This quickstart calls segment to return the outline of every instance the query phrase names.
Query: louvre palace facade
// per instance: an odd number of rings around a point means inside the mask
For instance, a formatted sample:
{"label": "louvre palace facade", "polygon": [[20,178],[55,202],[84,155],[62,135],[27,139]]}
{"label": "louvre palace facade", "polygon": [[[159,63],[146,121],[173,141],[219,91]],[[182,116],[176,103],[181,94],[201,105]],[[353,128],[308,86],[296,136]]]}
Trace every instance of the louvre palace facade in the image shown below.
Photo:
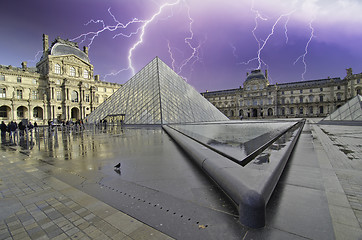
{"label": "louvre palace facade", "polygon": [[338,78],[330,78],[317,80],[293,82],[273,85],[269,83],[267,69],[264,75],[259,68],[248,73],[242,87],[235,89],[205,92],[201,94],[214,105],[230,119],[251,118],[275,118],[279,117],[283,118],[296,117],[324,117],[331,113],[349,100],[362,92],[362,73],[354,75],[350,67],[344,79]]}
{"label": "louvre palace facade", "polygon": [[49,45],[48,35],[43,34],[43,55],[35,67],[27,67],[27,62],[22,62],[21,67],[4,66],[0,64],[0,120],[6,122],[27,119],[31,121],[37,121],[38,124],[45,124],[49,120],[74,120],[83,119],[118,89],[122,85],[118,84],[100,81],[99,75],[93,75],[93,66],[89,60],[87,46],[80,50],[77,43],[62,39],[58,37]]}

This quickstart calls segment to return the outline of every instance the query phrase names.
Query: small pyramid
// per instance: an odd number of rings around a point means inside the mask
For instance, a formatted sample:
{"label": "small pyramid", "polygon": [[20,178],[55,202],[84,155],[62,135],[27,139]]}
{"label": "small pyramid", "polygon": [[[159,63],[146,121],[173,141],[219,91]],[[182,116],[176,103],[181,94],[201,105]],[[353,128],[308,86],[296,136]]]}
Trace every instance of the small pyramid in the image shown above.
{"label": "small pyramid", "polygon": [[322,121],[362,121],[362,97],[361,95],[357,95],[357,96],[353,98],[346,103],[345,104],[323,119]]}
{"label": "small pyramid", "polygon": [[86,118],[89,123],[96,123],[104,119],[108,116],[124,115],[124,124],[157,124],[180,123],[205,122],[218,121],[225,121],[229,119],[184,80],[162,61],[157,56],[97,108]]}

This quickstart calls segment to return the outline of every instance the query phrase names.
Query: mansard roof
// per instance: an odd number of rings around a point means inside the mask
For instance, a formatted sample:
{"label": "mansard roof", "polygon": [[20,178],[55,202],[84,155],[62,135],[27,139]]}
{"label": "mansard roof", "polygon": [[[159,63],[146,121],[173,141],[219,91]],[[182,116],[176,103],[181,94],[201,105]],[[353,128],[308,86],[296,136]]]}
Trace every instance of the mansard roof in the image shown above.
{"label": "mansard roof", "polygon": [[87,54],[80,50],[77,43],[62,39],[58,37],[55,40],[52,44],[50,50],[50,55],[56,56],[69,55],[73,54],[86,62],[89,63],[89,59]]}
{"label": "mansard roof", "polygon": [[313,87],[325,85],[332,83],[339,83],[343,81],[341,78],[337,77],[338,78],[331,78],[315,80],[302,81],[286,83],[278,84],[276,85],[280,88],[298,88],[309,87]]}

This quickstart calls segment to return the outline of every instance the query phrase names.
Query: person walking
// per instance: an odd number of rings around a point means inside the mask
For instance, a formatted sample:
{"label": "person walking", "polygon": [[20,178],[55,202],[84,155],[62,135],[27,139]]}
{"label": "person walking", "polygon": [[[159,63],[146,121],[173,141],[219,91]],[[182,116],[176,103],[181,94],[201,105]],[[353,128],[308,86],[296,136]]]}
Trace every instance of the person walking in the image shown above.
{"label": "person walking", "polygon": [[0,126],[1,134],[1,139],[3,142],[6,138],[7,126],[3,120]]}

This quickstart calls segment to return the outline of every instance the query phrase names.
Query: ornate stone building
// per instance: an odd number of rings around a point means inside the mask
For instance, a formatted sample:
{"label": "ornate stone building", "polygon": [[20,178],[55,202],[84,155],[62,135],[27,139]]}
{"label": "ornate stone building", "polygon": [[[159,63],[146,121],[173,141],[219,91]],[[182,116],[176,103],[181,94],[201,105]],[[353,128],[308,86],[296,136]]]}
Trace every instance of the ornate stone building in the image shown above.
{"label": "ornate stone building", "polygon": [[358,94],[361,94],[362,84],[362,73],[358,74],[353,74],[351,69],[347,69],[347,75],[344,79],[338,78],[331,78],[307,81],[303,81],[272,85],[269,83],[267,71],[263,74],[259,69],[251,72],[247,77],[242,87],[235,89],[207,92],[201,94],[212,103],[230,119],[251,118],[273,118],[280,117],[284,118],[293,117],[324,117]]}
{"label": "ornate stone building", "polygon": [[49,45],[48,36],[43,34],[43,54],[40,60],[34,68],[27,67],[27,63],[23,62],[21,68],[0,65],[0,120],[7,122],[12,120],[19,121],[23,119],[27,119],[45,124],[49,120],[76,120],[84,118],[118,89],[122,85],[114,83],[104,82],[100,81],[99,76],[93,74],[93,66],[90,62],[88,56],[88,48],[84,47],[82,52],[79,48],[77,43],[62,39],[58,37]]}

